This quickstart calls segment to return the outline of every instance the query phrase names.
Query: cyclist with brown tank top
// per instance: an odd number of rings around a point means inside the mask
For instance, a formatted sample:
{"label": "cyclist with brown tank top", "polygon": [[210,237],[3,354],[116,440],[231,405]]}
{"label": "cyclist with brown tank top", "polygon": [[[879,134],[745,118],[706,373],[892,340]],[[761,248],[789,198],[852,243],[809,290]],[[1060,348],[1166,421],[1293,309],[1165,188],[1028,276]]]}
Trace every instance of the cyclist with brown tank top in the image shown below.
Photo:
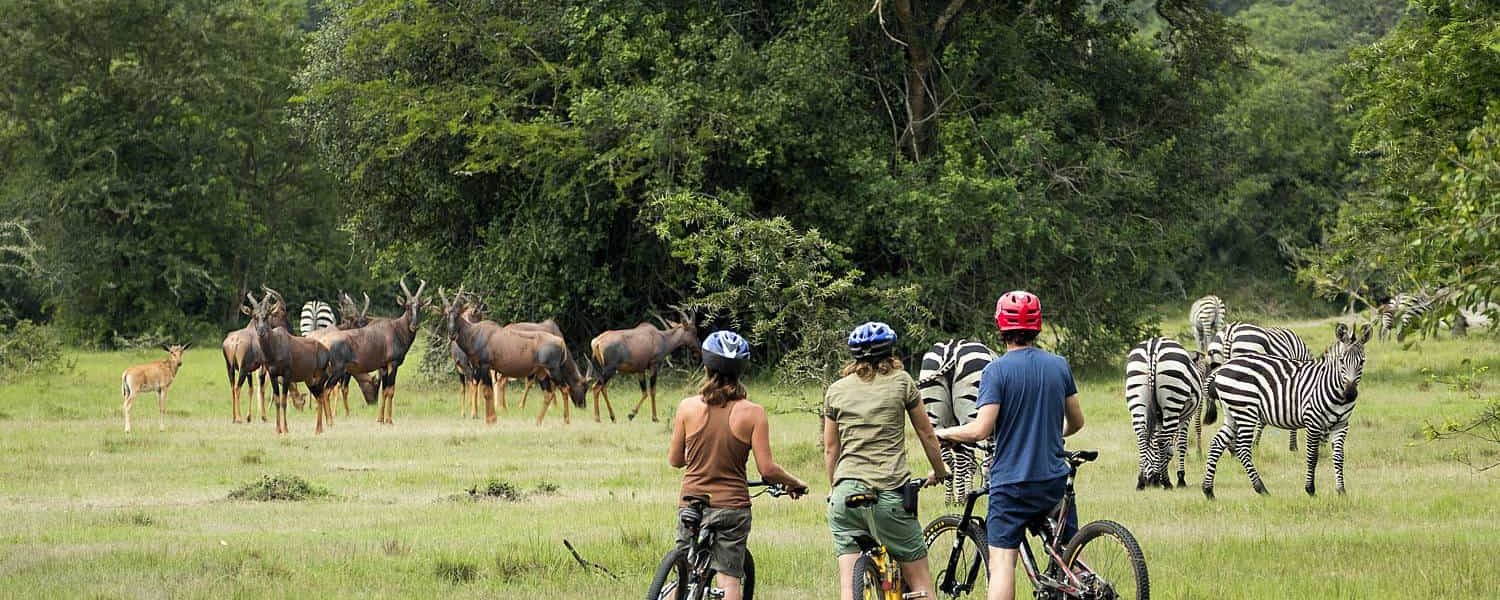
{"label": "cyclist with brown tank top", "polygon": [[[671,466],[685,469],[680,498],[706,497],[708,501],[700,526],[717,529],[710,565],[717,574],[717,586],[724,591],[724,600],[741,600],[746,542],[751,526],[750,498],[746,478],[747,458],[754,452],[761,479],[786,486],[794,499],[806,493],[806,484],[780,467],[772,458],[766,410],[747,398],[747,392],[739,378],[749,363],[749,344],[732,331],[719,331],[708,336],[702,344],[706,380],[696,396],[684,399],[679,405],[674,418],[668,459]],[[688,531],[679,524],[677,535],[679,547],[691,543]]]}

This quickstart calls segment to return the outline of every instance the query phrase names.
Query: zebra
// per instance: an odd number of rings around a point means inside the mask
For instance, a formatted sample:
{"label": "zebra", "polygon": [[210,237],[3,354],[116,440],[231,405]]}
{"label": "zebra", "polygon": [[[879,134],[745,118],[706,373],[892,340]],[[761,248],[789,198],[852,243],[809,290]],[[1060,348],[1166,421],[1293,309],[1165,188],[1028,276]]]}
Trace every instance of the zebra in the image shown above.
{"label": "zebra", "polygon": [[1199,351],[1205,351],[1216,332],[1224,327],[1227,316],[1227,308],[1223,300],[1215,295],[1209,295],[1196,300],[1190,307],[1189,318],[1193,335]]}
{"label": "zebra", "polygon": [[330,305],[321,301],[313,300],[305,303],[301,310],[301,316],[299,324],[299,335],[305,336],[314,331],[325,328],[335,326],[338,322],[335,313]]}
{"label": "zebra", "polygon": [[1203,494],[1212,499],[1217,461],[1227,448],[1241,461],[1256,493],[1267,494],[1266,489],[1252,462],[1251,442],[1255,431],[1264,424],[1290,429],[1307,428],[1307,469],[1304,489],[1309,496],[1315,493],[1314,476],[1321,440],[1331,436],[1337,493],[1344,494],[1344,444],[1365,360],[1365,345],[1372,333],[1372,327],[1365,324],[1358,338],[1348,326],[1341,323],[1336,326],[1336,340],[1319,360],[1305,361],[1255,354],[1237,356],[1209,375],[1206,388],[1211,400],[1204,422],[1213,423],[1216,415],[1212,399],[1224,401],[1227,415],[1224,424],[1211,440],[1203,484]]}
{"label": "zebra", "polygon": [[[1207,363],[1206,371],[1215,370],[1234,357],[1249,353],[1270,355],[1295,360],[1312,360],[1313,356],[1304,341],[1288,328],[1267,327],[1241,322],[1232,322],[1218,332],[1210,343],[1206,357]],[[1296,430],[1289,432],[1289,450],[1295,452],[1297,444]],[[1196,442],[1201,451],[1201,420],[1195,427]],[[1253,446],[1258,446],[1261,431],[1257,430]]]}
{"label": "zebra", "polygon": [[[977,416],[976,400],[982,371],[997,355],[982,343],[958,339],[935,344],[923,357],[917,388],[930,419],[935,427],[950,427],[968,423]],[[943,461],[953,475],[945,483],[947,503],[954,504],[962,502],[969,492],[977,466],[988,469],[988,459],[978,466],[971,447],[944,445],[941,450]]]}
{"label": "zebra", "polygon": [[1398,342],[1403,340],[1413,322],[1420,322],[1421,317],[1433,307],[1432,298],[1426,294],[1417,294],[1397,293],[1377,307],[1380,328],[1378,340],[1383,341],[1389,339],[1392,330],[1396,330],[1396,338]]}
{"label": "zebra", "polygon": [[1201,363],[1177,341],[1163,337],[1156,337],[1138,343],[1129,352],[1126,363],[1125,380],[1125,399],[1137,440],[1139,468],[1136,490],[1144,489],[1146,485],[1157,484],[1171,490],[1172,484],[1167,472],[1175,445],[1178,459],[1177,485],[1185,488],[1185,463],[1188,423],[1197,412],[1202,398],[1202,384]]}

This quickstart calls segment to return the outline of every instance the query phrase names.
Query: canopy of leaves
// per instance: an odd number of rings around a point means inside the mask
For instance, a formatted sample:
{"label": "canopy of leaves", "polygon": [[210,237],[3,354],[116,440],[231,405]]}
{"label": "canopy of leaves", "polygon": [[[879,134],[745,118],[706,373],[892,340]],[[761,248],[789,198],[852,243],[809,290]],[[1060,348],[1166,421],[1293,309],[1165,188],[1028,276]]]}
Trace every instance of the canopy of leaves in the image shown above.
{"label": "canopy of leaves", "polygon": [[338,282],[318,280],[339,265],[333,250],[343,243],[327,203],[326,179],[300,147],[285,118],[292,75],[299,63],[305,5],[297,2],[118,0],[19,0],[0,4],[0,80],[0,159],[6,165],[0,207],[29,221],[39,248],[35,255],[45,281],[0,280],[14,296],[46,298],[55,318],[83,342],[105,341],[112,331],[127,335],[153,331],[204,336],[233,314],[244,289],[270,280],[292,294],[335,287]]}
{"label": "canopy of leaves", "polygon": [[[769,346],[773,359],[875,317],[901,320],[912,333],[974,334],[985,330],[994,297],[1012,288],[1031,288],[1043,295],[1066,350],[1082,362],[1108,358],[1147,327],[1147,293],[1182,278],[1173,257],[1195,244],[1192,225],[1210,161],[1212,117],[1226,99],[1215,80],[1240,60],[1238,29],[1196,2],[1172,2],[1181,25],[1148,39],[1123,3],[977,3],[958,12],[939,60],[937,155],[914,165],[898,149],[904,56],[863,2],[532,2],[501,3],[334,2],[301,74],[298,119],[344,189],[357,239],[378,269],[421,271],[487,291],[496,319],[557,317],[570,336],[636,323],[650,308],[677,301],[700,305]],[[912,10],[931,15],[942,8],[923,3]]]}
{"label": "canopy of leaves", "polygon": [[1500,172],[1500,97],[1500,9],[1492,3],[1451,0],[1414,0],[1407,19],[1381,41],[1355,52],[1349,65],[1347,92],[1360,113],[1353,143],[1357,151],[1373,157],[1367,173],[1371,192],[1342,207],[1326,243],[1314,254],[1301,276],[1329,291],[1369,297],[1401,291],[1424,291],[1437,295],[1446,313],[1471,304],[1495,300],[1497,285],[1497,221],[1500,217],[1500,202],[1496,195]]}

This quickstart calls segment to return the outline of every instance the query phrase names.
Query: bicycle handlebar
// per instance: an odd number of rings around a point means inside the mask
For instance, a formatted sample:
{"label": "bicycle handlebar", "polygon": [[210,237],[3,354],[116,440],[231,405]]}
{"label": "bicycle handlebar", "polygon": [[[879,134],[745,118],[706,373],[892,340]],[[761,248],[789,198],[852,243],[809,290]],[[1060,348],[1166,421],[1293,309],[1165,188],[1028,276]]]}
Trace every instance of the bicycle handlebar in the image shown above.
{"label": "bicycle handlebar", "polygon": [[[747,487],[751,488],[762,487],[766,488],[763,493],[769,494],[773,497],[780,497],[792,494],[793,490],[782,484],[773,483],[762,480],[747,481]],[[799,495],[807,493],[807,489],[799,490]]]}

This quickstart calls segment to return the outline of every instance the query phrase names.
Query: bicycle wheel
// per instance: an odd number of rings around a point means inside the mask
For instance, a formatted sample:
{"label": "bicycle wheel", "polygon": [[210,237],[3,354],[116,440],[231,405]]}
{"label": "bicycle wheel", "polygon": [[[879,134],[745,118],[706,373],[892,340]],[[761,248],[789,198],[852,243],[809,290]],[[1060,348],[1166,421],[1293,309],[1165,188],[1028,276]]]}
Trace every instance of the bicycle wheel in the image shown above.
{"label": "bicycle wheel", "polygon": [[855,564],[852,575],[854,598],[858,600],[884,600],[884,595],[881,573],[874,560],[868,555],[862,554]]}
{"label": "bicycle wheel", "polygon": [[[972,522],[966,527],[962,526],[958,515],[946,515],[933,520],[924,530],[924,539],[928,548],[929,563],[934,577],[934,586],[938,598],[984,597],[986,588],[981,582],[988,579],[988,554],[986,544]],[[960,536],[964,537],[964,547],[960,550],[962,554],[954,564],[951,559],[955,543]],[[950,563],[954,565],[951,585],[945,590],[944,582]]]}
{"label": "bicycle wheel", "polygon": [[685,551],[679,548],[674,548],[665,555],[658,568],[646,596],[646,600],[689,600],[686,596],[689,572]]}
{"label": "bicycle wheel", "polygon": [[1063,552],[1063,559],[1068,568],[1083,581],[1086,598],[1149,600],[1149,580],[1145,558],[1135,538],[1125,527],[1112,521],[1100,520],[1085,525],[1074,537]]}

